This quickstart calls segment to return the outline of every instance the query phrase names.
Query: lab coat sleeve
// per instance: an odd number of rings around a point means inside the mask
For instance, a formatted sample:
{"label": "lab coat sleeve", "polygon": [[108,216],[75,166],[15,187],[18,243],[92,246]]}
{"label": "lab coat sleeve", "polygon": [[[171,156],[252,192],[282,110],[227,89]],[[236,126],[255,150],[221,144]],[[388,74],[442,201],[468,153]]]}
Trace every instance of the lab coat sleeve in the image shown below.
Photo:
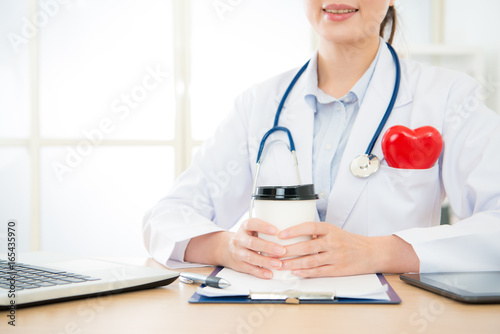
{"label": "lab coat sleeve", "polygon": [[252,179],[248,153],[248,115],[252,105],[252,91],[247,91],[237,98],[234,109],[217,129],[214,135],[204,143],[195,155],[192,164],[176,181],[171,191],[152,208],[146,214],[143,220],[143,236],[146,248],[155,260],[171,268],[188,267],[194,264],[184,263],[184,254],[190,239],[198,236],[231,228],[245,212],[249,205]]}
{"label": "lab coat sleeve", "polygon": [[448,197],[452,209],[461,221],[451,225],[446,225],[428,228],[417,228],[395,233],[400,237],[412,245],[420,260],[420,272],[443,272],[500,270],[500,121],[500,117],[486,107],[480,100],[481,94],[474,80],[467,78],[460,81],[450,89],[443,129],[444,149],[442,159],[442,183]]}

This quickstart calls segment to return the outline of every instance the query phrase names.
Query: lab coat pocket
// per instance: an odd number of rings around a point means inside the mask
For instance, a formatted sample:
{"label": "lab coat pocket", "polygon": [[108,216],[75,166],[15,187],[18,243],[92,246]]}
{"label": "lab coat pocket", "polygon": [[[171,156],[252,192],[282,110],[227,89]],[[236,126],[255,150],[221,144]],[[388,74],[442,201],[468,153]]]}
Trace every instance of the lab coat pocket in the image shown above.
{"label": "lab coat pocket", "polygon": [[391,190],[396,191],[401,190],[403,186],[404,188],[412,188],[415,191],[405,191],[405,194],[410,198],[415,198],[415,195],[419,193],[420,189],[424,190],[438,181],[437,178],[439,175],[439,166],[436,162],[434,166],[428,169],[407,169],[395,168],[385,165],[381,165],[378,174],[379,178],[381,178],[383,182],[387,182],[388,186],[392,188]]}
{"label": "lab coat pocket", "polygon": [[427,227],[432,225],[439,224],[440,210],[440,196],[439,165],[435,164],[431,169],[399,169],[381,165],[379,171],[370,177],[361,197],[358,202],[366,210],[364,214],[369,213],[368,223],[365,227],[369,235],[385,235],[413,227]]}

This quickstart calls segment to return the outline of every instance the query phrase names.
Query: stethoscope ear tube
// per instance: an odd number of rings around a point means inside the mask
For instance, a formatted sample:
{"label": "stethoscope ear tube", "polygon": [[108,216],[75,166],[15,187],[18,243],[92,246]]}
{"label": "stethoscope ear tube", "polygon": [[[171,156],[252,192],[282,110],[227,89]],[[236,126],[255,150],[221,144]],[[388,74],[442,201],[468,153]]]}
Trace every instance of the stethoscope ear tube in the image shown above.
{"label": "stethoscope ear tube", "polygon": [[380,159],[375,155],[371,153],[393,109],[399,91],[401,72],[399,60],[395,51],[390,44],[387,43],[387,46],[390,51],[394,61],[396,69],[395,84],[391,98],[391,99],[385,113],[370,142],[365,153],[365,154],[356,157],[351,161],[350,170],[353,176],[360,178],[365,178],[370,176],[377,172],[380,166]]}
{"label": "stethoscope ear tube", "polygon": [[278,126],[274,126],[274,127],[267,131],[265,135],[263,137],[261,141],[257,156],[257,163],[261,162],[262,155],[266,141],[271,134],[278,131],[282,131],[286,133],[289,139],[290,151],[294,152],[295,151],[295,147],[293,139],[290,132],[286,127]]}
{"label": "stethoscope ear tube", "polygon": [[261,163],[263,162],[263,155],[262,155],[265,143],[270,134],[277,131],[284,131],[288,135],[290,147],[290,151],[292,156],[298,182],[298,185],[301,185],[301,181],[298,166],[298,161],[296,155],[294,143],[290,132],[287,128],[281,127],[274,127],[268,131],[264,136],[261,142],[257,157],[256,168],[252,189],[252,193],[249,210],[249,218],[252,218],[253,207],[254,205],[254,196],[256,195],[257,183],[258,175],[259,177]]}
{"label": "stethoscope ear tube", "polygon": [[295,151],[295,147],[293,139],[291,134],[289,130],[285,127],[278,126],[280,115],[287,97],[298,80],[307,67],[310,61],[307,61],[295,76],[290,84],[281,100],[276,113],[273,127],[265,134],[261,141],[259,149],[257,156],[256,168],[256,172],[254,178],[252,189],[252,194],[250,203],[249,214],[249,218],[251,218],[254,204],[254,197],[256,193],[257,183],[258,176],[260,171],[260,166],[262,162],[262,155],[267,138],[273,133],[278,131],[282,131],[286,133],[289,139],[290,149],[293,158],[294,164],[296,170],[298,185],[301,185],[301,181],[299,172],[298,167],[298,162]]}
{"label": "stethoscope ear tube", "polygon": [[400,83],[401,73],[400,64],[399,60],[395,51],[391,45],[387,43],[387,46],[393,58],[395,64],[396,70],[395,83],[392,96],[388,106],[384,115],[378,127],[369,144],[365,153],[366,156],[370,156],[374,146],[379,137],[381,132],[385,125],[391,113],[398,95]]}

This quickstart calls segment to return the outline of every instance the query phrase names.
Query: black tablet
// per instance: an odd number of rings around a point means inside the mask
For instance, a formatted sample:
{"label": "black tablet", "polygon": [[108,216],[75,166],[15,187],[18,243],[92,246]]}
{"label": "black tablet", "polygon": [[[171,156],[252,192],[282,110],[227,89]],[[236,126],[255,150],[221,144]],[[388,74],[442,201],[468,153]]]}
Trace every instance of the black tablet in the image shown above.
{"label": "black tablet", "polygon": [[500,303],[500,272],[461,272],[459,273],[437,273],[415,274],[401,274],[400,279],[408,283],[433,292],[449,298],[468,303]]}

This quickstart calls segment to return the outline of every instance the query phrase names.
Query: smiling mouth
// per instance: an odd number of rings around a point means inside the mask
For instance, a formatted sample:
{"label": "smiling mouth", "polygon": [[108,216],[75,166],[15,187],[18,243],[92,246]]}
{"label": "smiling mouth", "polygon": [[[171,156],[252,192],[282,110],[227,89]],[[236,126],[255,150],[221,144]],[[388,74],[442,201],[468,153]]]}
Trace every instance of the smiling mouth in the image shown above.
{"label": "smiling mouth", "polygon": [[338,10],[332,9],[322,9],[326,12],[334,14],[344,14],[349,13],[356,12],[359,10],[357,9],[342,9]]}

